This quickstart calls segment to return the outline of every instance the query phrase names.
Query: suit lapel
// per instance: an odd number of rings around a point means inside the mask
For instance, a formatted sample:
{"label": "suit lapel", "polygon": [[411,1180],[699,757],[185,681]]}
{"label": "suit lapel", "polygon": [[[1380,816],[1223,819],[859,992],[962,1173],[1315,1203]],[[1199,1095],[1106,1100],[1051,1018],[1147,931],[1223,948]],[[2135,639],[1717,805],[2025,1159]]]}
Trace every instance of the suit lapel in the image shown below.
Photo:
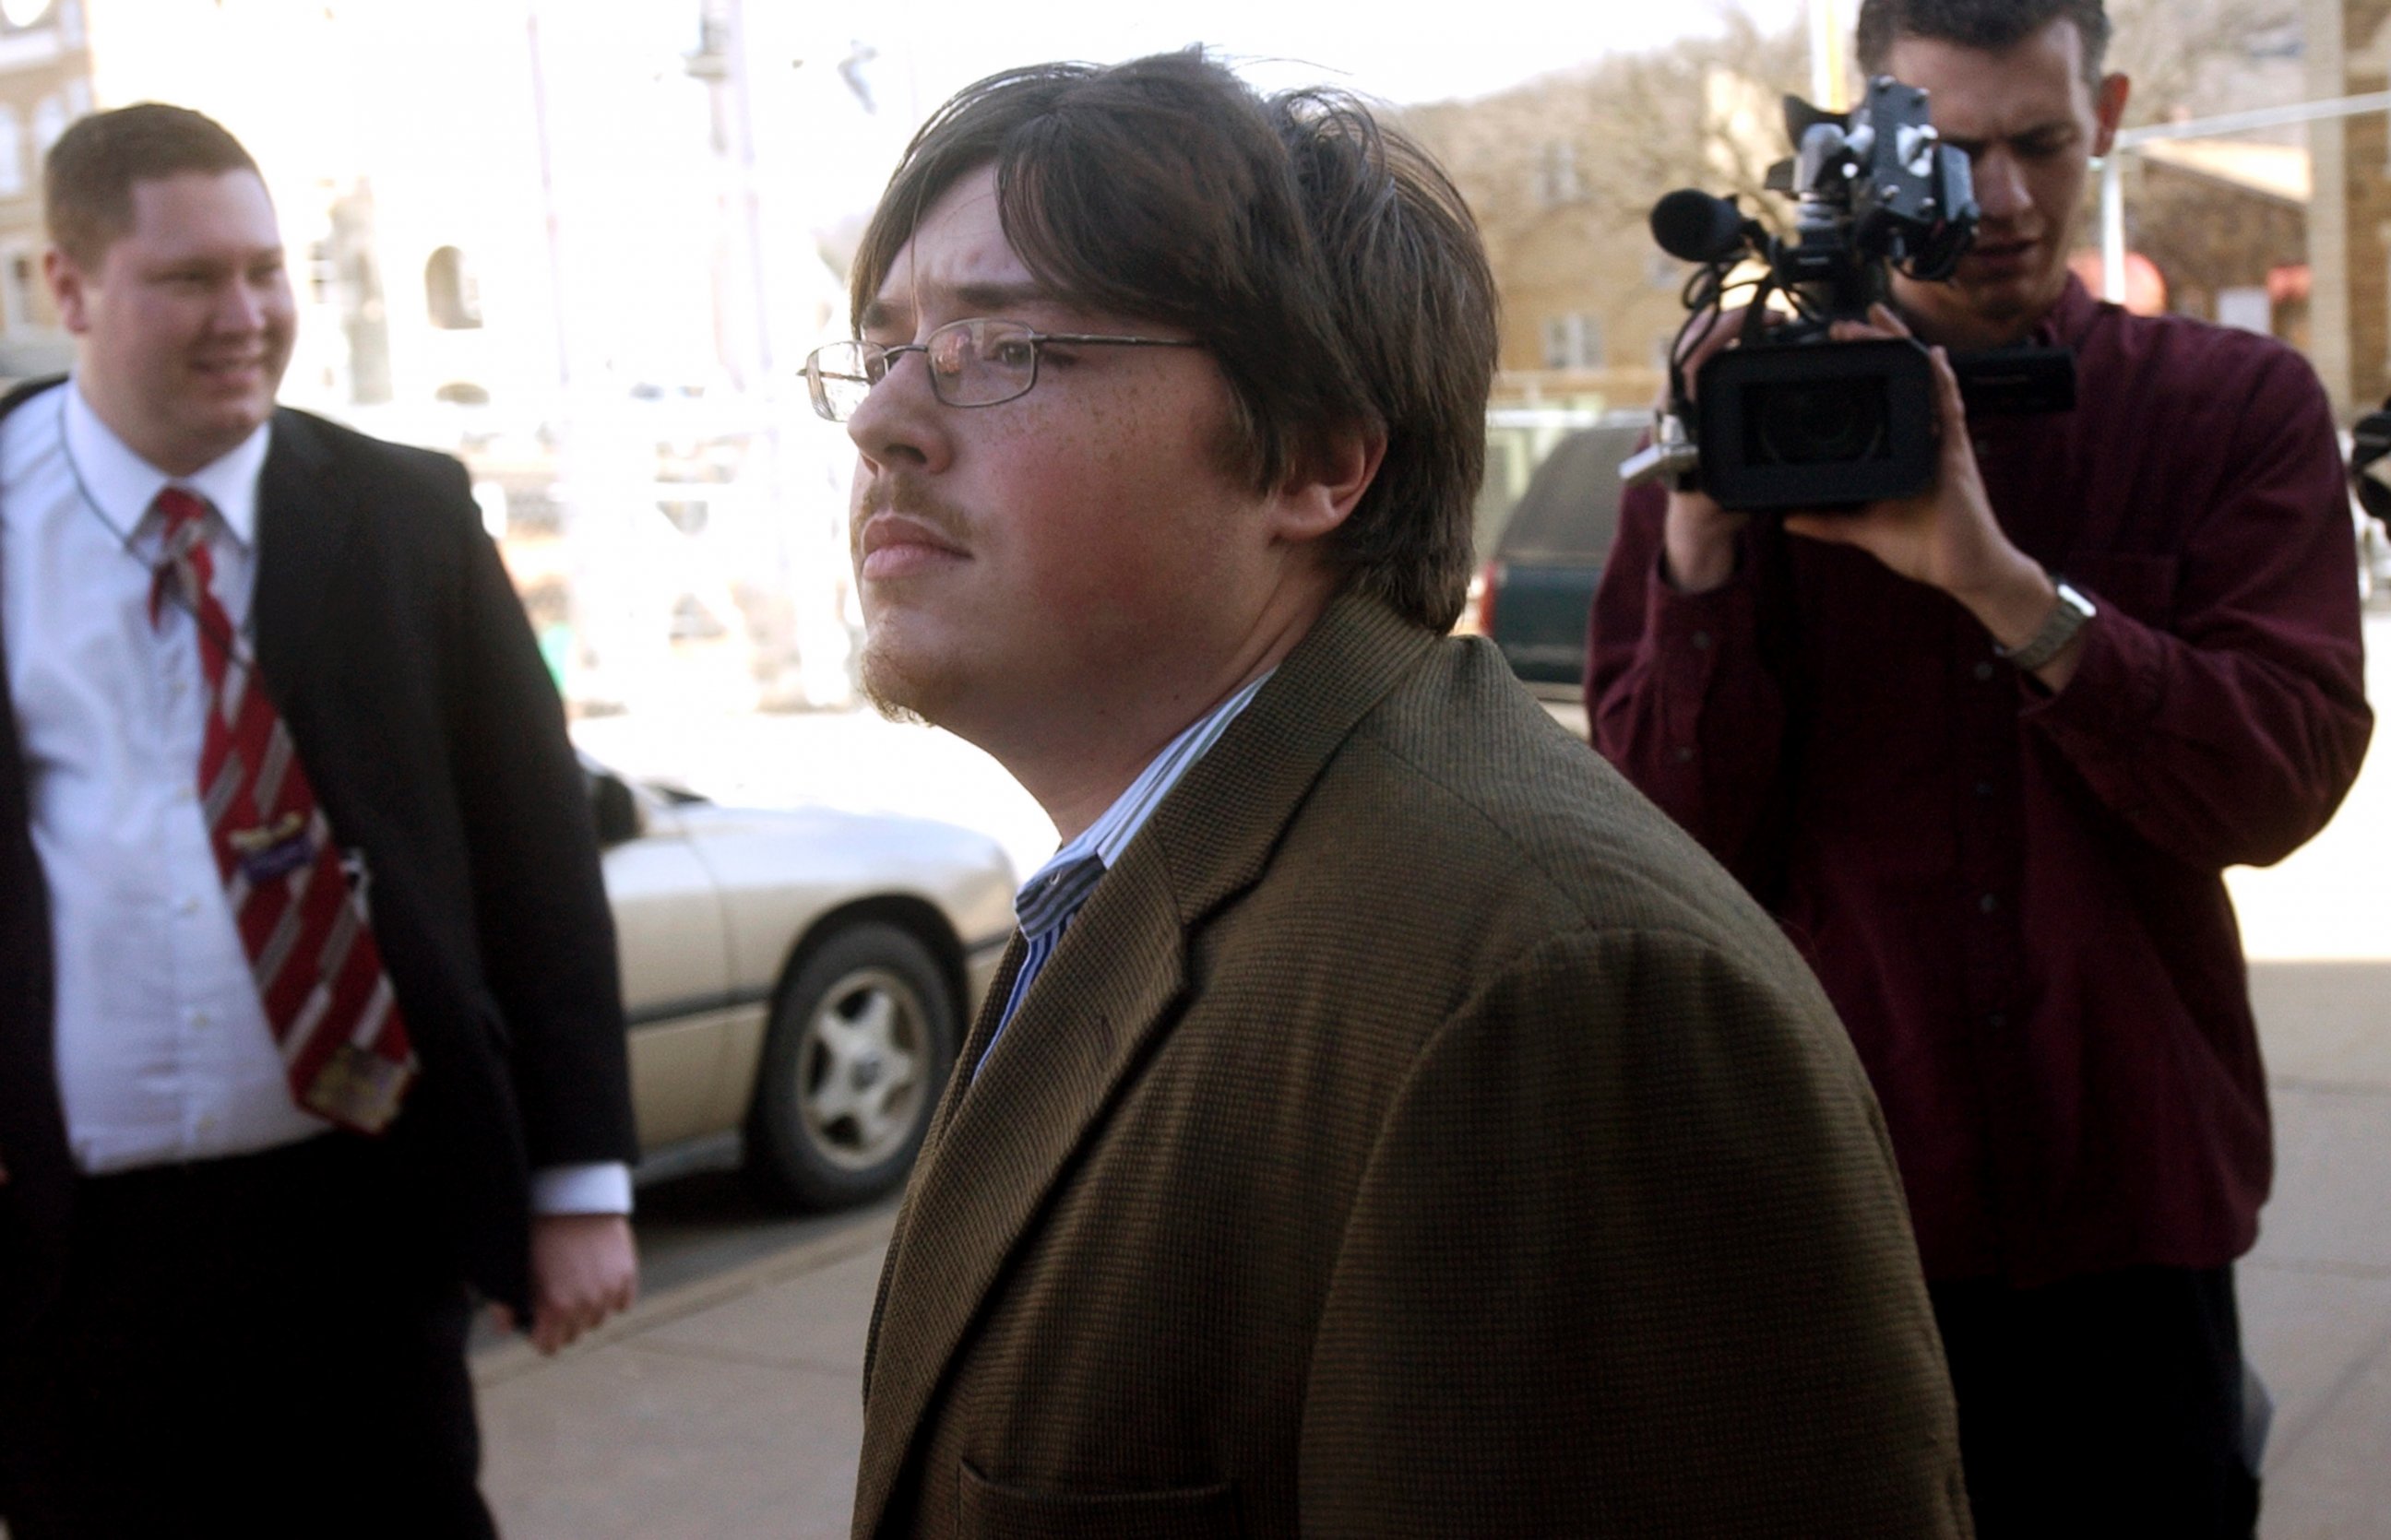
{"label": "suit lapel", "polygon": [[311,423],[294,412],[277,410],[267,457],[259,479],[256,543],[258,568],[252,607],[252,625],[263,676],[281,701],[300,676],[303,660],[313,655],[325,601],[353,531],[350,505],[336,493],[329,478],[329,454]]}
{"label": "suit lapel", "polygon": [[962,1068],[992,1031],[1010,969],[991,991],[917,1166],[886,1264],[867,1363],[867,1428],[858,1485],[858,1534],[876,1528],[949,1363],[1013,1250],[1021,1242],[1075,1151],[1164,1035],[1183,991],[1188,931],[1261,874],[1292,812],[1351,728],[1434,642],[1376,601],[1347,596],[1332,607],[1209,753],[1191,769],[1092,893],[982,1073],[966,1087]]}

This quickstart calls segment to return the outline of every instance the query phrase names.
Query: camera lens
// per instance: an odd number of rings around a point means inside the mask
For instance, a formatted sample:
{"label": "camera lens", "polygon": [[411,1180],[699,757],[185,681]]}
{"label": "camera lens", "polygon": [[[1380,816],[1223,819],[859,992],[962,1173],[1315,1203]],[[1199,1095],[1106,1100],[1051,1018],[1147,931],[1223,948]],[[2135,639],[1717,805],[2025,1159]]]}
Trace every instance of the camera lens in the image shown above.
{"label": "camera lens", "polygon": [[1884,379],[1880,376],[1759,383],[1747,387],[1744,418],[1747,429],[1747,456],[1755,464],[1814,465],[1881,458],[1886,451],[1888,418]]}

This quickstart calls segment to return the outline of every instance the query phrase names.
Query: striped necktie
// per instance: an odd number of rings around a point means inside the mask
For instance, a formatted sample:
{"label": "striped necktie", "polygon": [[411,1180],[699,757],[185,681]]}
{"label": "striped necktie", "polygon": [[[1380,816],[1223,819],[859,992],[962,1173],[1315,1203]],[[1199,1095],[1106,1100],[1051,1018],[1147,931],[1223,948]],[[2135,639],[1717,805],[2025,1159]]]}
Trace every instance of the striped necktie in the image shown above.
{"label": "striped necktie", "polygon": [[1016,903],[1016,915],[1026,946],[996,1029],[971,1072],[976,1076],[995,1046],[1080,906],[1107,869],[1101,855],[1091,853],[1048,875],[1040,886]]}
{"label": "striped necktie", "polygon": [[164,519],[164,553],[152,585],[149,616],[157,623],[171,595],[194,616],[210,699],[199,770],[199,786],[215,863],[296,1102],[339,1125],[368,1134],[382,1132],[394,1116],[418,1065],[361,905],[347,885],[336,846],[287,728],[257,679],[252,660],[235,653],[236,631],[213,589],[213,562],[206,540],[207,502],[172,485],[160,493],[154,506]]}

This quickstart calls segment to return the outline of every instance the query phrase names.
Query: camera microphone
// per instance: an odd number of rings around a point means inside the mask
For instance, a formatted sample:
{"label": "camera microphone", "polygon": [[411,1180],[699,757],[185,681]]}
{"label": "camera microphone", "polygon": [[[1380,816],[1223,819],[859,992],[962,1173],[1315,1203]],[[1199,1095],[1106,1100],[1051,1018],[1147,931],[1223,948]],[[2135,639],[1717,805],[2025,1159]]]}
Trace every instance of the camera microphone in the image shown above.
{"label": "camera microphone", "polygon": [[1746,220],[1735,202],[1694,188],[1682,188],[1665,195],[1654,206],[1649,216],[1649,226],[1657,243],[1669,254],[1689,263],[1712,263],[1737,254],[1744,247]]}

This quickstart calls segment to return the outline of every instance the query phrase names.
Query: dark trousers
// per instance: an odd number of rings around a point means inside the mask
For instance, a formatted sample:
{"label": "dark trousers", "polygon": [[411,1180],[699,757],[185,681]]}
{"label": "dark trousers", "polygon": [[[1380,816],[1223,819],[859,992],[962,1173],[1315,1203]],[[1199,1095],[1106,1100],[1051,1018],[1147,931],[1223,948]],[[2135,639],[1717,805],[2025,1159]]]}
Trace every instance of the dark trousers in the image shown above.
{"label": "dark trousers", "polygon": [[2021,1290],[1990,1280],[1939,1284],[1930,1289],[1957,1392],[1965,1472],[1980,1539],[2148,1536],[2155,1540],[2250,1540],[2259,1507],[2255,1461],[2244,1448],[2242,1358],[2231,1271],[2137,1268]]}
{"label": "dark trousers", "polygon": [[497,1533],[475,1486],[480,1449],[463,1351],[470,1307],[465,1290],[407,1203],[384,1147],[357,1137],[329,1136],[278,1151],[82,1180],[64,1290],[39,1330],[0,1365],[0,1499],[13,1540],[149,1540],[149,1536],[492,1537]]}

